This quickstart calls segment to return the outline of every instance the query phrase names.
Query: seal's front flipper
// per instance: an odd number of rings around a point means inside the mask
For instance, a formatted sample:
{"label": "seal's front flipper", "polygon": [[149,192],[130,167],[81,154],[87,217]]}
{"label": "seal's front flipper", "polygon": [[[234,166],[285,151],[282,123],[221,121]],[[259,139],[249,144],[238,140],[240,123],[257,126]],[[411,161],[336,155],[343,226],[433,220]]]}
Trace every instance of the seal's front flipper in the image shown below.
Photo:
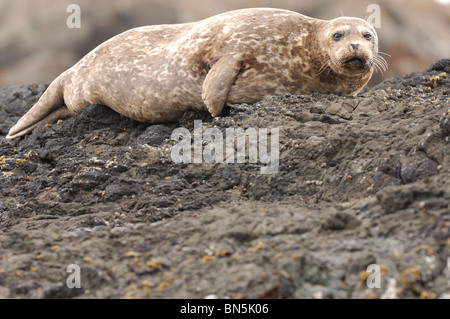
{"label": "seal's front flipper", "polygon": [[221,113],[227,98],[229,91],[242,67],[242,62],[232,56],[225,56],[218,60],[212,67],[208,73],[202,87],[202,98],[210,113],[215,117]]}
{"label": "seal's front flipper", "polygon": [[10,130],[5,139],[13,139],[24,135],[33,130],[36,126],[69,116],[74,114],[64,104],[62,88],[58,79],[51,84],[38,101]]}

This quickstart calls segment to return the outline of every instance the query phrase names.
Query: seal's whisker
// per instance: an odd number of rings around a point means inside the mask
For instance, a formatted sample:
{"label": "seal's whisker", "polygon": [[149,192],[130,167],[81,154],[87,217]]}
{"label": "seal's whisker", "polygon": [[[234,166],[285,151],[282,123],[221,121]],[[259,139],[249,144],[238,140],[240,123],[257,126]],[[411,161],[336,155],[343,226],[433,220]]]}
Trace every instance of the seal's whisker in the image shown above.
{"label": "seal's whisker", "polygon": [[374,62],[374,66],[377,70],[381,70],[379,69],[382,68],[384,69],[384,67],[380,65],[380,62],[376,59],[374,60],[375,64]]}
{"label": "seal's whisker", "polygon": [[327,75],[325,77],[326,80],[331,73],[332,69],[328,64],[329,61],[333,61],[336,64],[341,64],[343,63],[339,61],[334,57],[328,57],[326,61],[327,66],[329,70],[328,71]]}
{"label": "seal's whisker", "polygon": [[377,72],[379,72],[379,63],[377,59],[375,58],[377,57],[374,57],[371,62],[372,62],[373,68],[374,66],[374,71]]}
{"label": "seal's whisker", "polygon": [[383,62],[387,65],[387,62],[384,57],[383,57],[379,55],[377,55],[376,58],[377,58]]}
{"label": "seal's whisker", "polygon": [[382,54],[386,56],[391,57],[391,55],[387,53],[379,51],[378,54]]}
{"label": "seal's whisker", "polygon": [[378,73],[381,73],[383,76],[383,71],[378,64],[374,64],[375,71]]}
{"label": "seal's whisker", "polygon": [[387,62],[381,57],[378,56],[374,58],[375,64],[379,73],[384,74],[384,72],[386,72],[388,68]]}
{"label": "seal's whisker", "polygon": [[320,72],[315,75],[318,76],[321,74],[325,71],[327,67],[325,66],[322,67]]}
{"label": "seal's whisker", "polygon": [[327,62],[325,63],[324,63],[319,71],[318,75],[320,75],[328,66]]}
{"label": "seal's whisker", "polygon": [[383,57],[379,56],[376,56],[374,59],[376,63],[383,67],[383,68],[385,72],[388,68],[388,65],[386,61]]}
{"label": "seal's whisker", "polygon": [[386,60],[382,57],[380,57],[381,62],[385,65],[386,69],[388,68],[388,64]]}
{"label": "seal's whisker", "polygon": [[318,76],[325,70],[327,69],[325,68],[329,67],[328,64],[328,63],[331,59],[329,56],[324,62],[319,70],[319,72],[315,75]]}
{"label": "seal's whisker", "polygon": [[324,63],[319,70],[319,71],[316,76],[320,75],[325,69],[326,69],[327,65],[328,64]]}
{"label": "seal's whisker", "polygon": [[375,63],[373,63],[373,67],[375,72],[379,72],[378,65]]}
{"label": "seal's whisker", "polygon": [[384,71],[385,73],[386,71],[385,67],[378,62],[375,64],[377,66],[378,72],[380,72],[382,75]]}
{"label": "seal's whisker", "polygon": [[375,59],[376,63],[380,65],[381,67],[382,65],[382,67],[385,72],[388,68],[388,65],[384,58],[379,56],[375,57]]}

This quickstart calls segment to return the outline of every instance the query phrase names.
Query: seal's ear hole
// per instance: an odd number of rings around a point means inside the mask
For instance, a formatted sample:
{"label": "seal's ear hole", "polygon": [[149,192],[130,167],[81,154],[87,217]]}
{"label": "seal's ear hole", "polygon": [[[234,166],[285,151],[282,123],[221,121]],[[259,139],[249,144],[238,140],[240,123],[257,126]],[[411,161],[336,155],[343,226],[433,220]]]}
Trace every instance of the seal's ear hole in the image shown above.
{"label": "seal's ear hole", "polygon": [[342,35],[344,34],[337,32],[333,34],[333,39],[336,41],[342,40],[340,39],[344,36]]}

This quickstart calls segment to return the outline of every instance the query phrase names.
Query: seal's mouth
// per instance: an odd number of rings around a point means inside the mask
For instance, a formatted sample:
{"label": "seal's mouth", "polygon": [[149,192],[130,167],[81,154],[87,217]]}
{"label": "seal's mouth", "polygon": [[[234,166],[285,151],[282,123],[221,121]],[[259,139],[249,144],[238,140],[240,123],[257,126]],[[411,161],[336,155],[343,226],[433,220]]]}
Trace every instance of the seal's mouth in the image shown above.
{"label": "seal's mouth", "polygon": [[359,58],[353,58],[349,60],[344,62],[344,64],[349,64],[349,63],[356,66],[365,64],[365,61],[363,59]]}
{"label": "seal's mouth", "polygon": [[370,69],[371,66],[369,61],[368,60],[357,57],[354,57],[350,59],[343,62],[341,63],[345,66],[354,69],[354,68],[367,70]]}

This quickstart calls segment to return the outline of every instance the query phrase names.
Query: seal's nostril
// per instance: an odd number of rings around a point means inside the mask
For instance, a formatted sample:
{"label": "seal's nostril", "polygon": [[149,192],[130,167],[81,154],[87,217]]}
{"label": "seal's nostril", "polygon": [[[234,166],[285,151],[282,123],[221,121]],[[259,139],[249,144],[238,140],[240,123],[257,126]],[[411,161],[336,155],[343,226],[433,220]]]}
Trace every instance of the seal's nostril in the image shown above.
{"label": "seal's nostril", "polygon": [[352,43],[350,44],[354,50],[358,50],[358,48],[359,44]]}

